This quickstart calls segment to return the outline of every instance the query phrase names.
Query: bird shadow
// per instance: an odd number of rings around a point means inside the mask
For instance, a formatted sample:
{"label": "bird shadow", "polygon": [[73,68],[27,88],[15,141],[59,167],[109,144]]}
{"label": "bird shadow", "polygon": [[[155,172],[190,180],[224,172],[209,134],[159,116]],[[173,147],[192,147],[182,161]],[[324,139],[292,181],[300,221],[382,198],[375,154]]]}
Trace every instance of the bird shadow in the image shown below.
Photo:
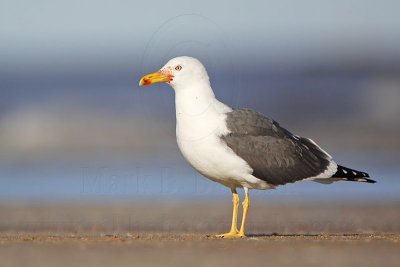
{"label": "bird shadow", "polygon": [[267,233],[253,234],[249,234],[246,236],[250,238],[253,237],[280,237],[288,238],[305,237],[350,237],[354,237],[366,235],[367,234],[353,233],[325,233],[305,234],[301,234],[293,233],[285,234],[277,233],[273,232],[275,233]]}

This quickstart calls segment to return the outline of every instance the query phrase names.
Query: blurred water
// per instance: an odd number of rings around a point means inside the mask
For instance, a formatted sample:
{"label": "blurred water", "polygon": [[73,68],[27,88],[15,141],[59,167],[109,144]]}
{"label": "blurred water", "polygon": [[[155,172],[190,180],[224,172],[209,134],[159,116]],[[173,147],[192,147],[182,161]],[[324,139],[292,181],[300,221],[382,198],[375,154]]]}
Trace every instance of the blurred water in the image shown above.
{"label": "blurred water", "polygon": [[[16,83],[7,90],[9,99],[0,117],[0,199],[58,199],[149,198],[172,199],[229,197],[229,190],[200,176],[185,163],[177,148],[175,139],[174,106],[173,91],[165,85],[142,89],[127,84],[128,80],[107,78],[99,81],[88,76],[85,80],[93,85],[85,87],[76,80],[68,88],[63,81],[56,80],[41,88],[42,81],[33,79],[30,85],[38,90],[30,97],[20,100],[18,91],[10,90],[16,88],[30,89],[25,85]],[[255,197],[271,200],[345,199],[362,200],[372,199],[383,200],[400,198],[400,182],[398,178],[400,158],[400,142],[398,138],[400,131],[399,111],[396,99],[399,95],[398,86],[400,82],[375,70],[374,74],[333,71],[314,74],[288,71],[270,72],[263,76],[248,72],[243,72],[238,84],[232,88],[228,82],[230,75],[211,69],[210,75],[218,77],[213,82],[217,96],[223,101],[233,106],[253,108],[279,121],[282,125],[295,133],[312,138],[329,151],[340,164],[368,172],[378,180],[377,184],[339,182],[328,186],[310,182],[291,184],[267,192],[259,191],[252,193]],[[52,92],[56,88],[57,93]]]}
{"label": "blurred water", "polygon": [[[124,159],[104,162],[82,161],[53,161],[37,162],[33,165],[20,166],[1,166],[0,177],[0,198],[11,200],[64,200],[87,199],[91,200],[106,199],[168,199],[182,199],[229,198],[230,190],[201,176],[185,163],[181,157],[173,160],[166,158],[151,158],[131,161]],[[346,159],[349,162],[353,162],[353,167],[369,172],[378,182],[375,184],[340,182],[329,185],[323,185],[312,182],[300,182],[279,187],[275,190],[263,191],[253,190],[252,197],[279,201],[292,200],[344,200],[348,199],[356,201],[371,200],[400,200],[400,179],[398,179],[399,168],[391,165],[387,166],[371,158],[367,160],[363,156],[362,161]]]}

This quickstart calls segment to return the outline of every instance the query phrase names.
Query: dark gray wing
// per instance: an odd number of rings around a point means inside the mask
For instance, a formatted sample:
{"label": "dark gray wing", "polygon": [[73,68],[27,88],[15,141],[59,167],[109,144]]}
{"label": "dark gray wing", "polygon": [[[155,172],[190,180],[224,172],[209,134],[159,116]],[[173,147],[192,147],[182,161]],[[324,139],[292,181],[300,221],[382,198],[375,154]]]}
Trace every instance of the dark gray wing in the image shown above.
{"label": "dark gray wing", "polygon": [[227,113],[227,126],[231,133],[221,136],[222,140],[239,156],[245,160],[253,170],[254,176],[267,182],[272,185],[281,185],[316,176],[322,173],[326,170],[330,163],[331,158],[312,141],[292,134],[287,130],[283,128],[276,122],[250,109],[237,109]]}

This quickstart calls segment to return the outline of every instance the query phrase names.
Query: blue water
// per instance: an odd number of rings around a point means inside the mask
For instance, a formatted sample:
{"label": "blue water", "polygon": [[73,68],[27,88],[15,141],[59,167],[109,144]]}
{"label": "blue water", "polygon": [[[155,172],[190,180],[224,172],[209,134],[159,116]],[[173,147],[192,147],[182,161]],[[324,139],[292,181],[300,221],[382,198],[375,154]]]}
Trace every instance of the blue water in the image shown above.
{"label": "blue water", "polygon": [[[87,199],[91,200],[104,199],[182,199],[229,198],[230,194],[229,189],[202,177],[180,158],[172,159],[165,157],[159,157],[136,160],[118,159],[104,161],[84,160],[52,160],[38,161],[34,163],[2,164],[0,172],[0,198],[10,200],[64,200]],[[399,167],[393,164],[386,165],[381,162],[368,161],[360,164],[361,160],[357,161],[358,168],[369,172],[378,182],[374,184],[346,182],[339,182],[329,185],[324,185],[313,182],[299,182],[278,187],[274,190],[264,191],[252,190],[252,196],[256,198],[265,198],[271,200],[361,200],[400,200],[400,179],[398,179]]]}

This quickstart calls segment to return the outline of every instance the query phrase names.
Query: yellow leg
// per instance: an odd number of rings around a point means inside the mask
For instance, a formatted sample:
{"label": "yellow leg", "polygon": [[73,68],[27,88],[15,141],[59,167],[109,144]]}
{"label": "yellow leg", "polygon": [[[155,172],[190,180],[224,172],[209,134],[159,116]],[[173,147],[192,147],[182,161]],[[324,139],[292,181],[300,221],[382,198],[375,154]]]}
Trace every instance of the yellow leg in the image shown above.
{"label": "yellow leg", "polygon": [[245,237],[245,228],[247,217],[248,211],[250,204],[250,200],[247,188],[244,188],[245,194],[245,198],[243,202],[242,203],[243,209],[243,213],[241,226],[240,230],[238,234],[239,237]]}
{"label": "yellow leg", "polygon": [[231,227],[229,232],[222,234],[216,235],[216,237],[228,238],[232,238],[237,237],[239,232],[237,228],[237,221],[239,202],[239,197],[236,191],[236,189],[232,189],[232,194],[233,210]]}

